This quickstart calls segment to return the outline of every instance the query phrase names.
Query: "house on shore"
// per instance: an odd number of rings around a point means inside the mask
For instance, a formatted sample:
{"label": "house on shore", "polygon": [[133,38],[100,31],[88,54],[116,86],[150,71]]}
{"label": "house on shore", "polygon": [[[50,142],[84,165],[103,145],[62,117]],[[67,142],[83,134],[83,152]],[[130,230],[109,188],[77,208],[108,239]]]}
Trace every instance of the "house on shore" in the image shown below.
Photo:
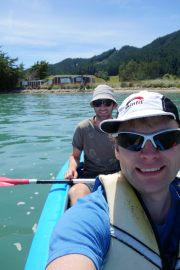
{"label": "house on shore", "polygon": [[53,76],[52,80],[52,84],[55,85],[72,84],[82,84],[86,85],[87,84],[91,84],[95,83],[95,81],[94,76],[88,75],[55,75],[57,76]]}
{"label": "house on shore", "polygon": [[61,87],[68,85],[77,85],[86,87],[84,86],[88,85],[93,84],[95,83],[95,79],[94,76],[90,75],[56,75],[52,77],[50,78],[52,79],[44,80],[33,80],[23,81],[22,80],[21,85],[23,88],[34,89],[38,89],[43,88],[43,85],[49,86],[58,85]]}
{"label": "house on shore", "polygon": [[27,81],[21,81],[21,85],[23,88],[34,89],[40,89],[43,84],[44,84],[45,80],[29,80]]}

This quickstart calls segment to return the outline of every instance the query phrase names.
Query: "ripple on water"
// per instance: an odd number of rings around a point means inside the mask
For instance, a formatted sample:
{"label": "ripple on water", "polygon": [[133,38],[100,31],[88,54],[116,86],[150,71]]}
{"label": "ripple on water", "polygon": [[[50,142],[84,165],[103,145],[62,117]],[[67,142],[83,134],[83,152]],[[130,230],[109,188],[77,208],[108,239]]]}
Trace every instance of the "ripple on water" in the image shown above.
{"label": "ripple on water", "polygon": [[18,251],[22,251],[22,246],[20,242],[16,242],[18,243],[13,243],[13,244],[16,248]]}
{"label": "ripple on water", "polygon": [[20,202],[17,202],[17,206],[25,205],[26,203],[22,201],[18,201]]}

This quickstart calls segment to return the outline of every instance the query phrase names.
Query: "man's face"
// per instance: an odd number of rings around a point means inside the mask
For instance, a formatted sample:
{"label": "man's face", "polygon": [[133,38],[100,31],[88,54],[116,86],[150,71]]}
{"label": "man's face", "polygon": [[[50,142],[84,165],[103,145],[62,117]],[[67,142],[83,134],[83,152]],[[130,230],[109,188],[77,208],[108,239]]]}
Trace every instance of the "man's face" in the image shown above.
{"label": "man's face", "polygon": [[[144,148],[139,151],[135,152],[126,149],[120,146],[117,146],[116,153],[116,158],[120,161],[121,169],[123,173],[134,188],[138,191],[143,195],[151,194],[155,194],[159,195],[161,192],[165,193],[169,189],[169,185],[175,177],[177,173],[180,168],[180,144],[173,147],[167,150],[163,151],[158,150],[153,146],[152,142],[148,140],[145,144]],[[148,134],[165,130],[170,129],[178,128],[178,123],[174,120],[164,116],[162,117],[153,117],[146,119],[135,120],[123,123],[120,127],[119,131],[125,131],[143,133]]]}
{"label": "man's face", "polygon": [[95,102],[93,102],[93,107],[96,114],[96,118],[97,117],[99,121],[101,121],[112,118],[112,112],[115,107],[114,102],[112,100],[106,99],[102,100],[100,99]]}

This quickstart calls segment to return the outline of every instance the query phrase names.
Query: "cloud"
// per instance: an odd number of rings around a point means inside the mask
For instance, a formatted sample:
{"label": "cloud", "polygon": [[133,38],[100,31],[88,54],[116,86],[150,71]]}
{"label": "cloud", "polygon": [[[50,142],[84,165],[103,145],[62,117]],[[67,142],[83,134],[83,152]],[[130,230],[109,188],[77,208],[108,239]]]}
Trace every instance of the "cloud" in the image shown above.
{"label": "cloud", "polygon": [[136,0],[97,0],[87,1],[85,5],[83,0],[60,0],[56,0],[52,1],[48,0],[33,0],[29,1],[23,0],[8,0],[1,2],[1,7],[0,14],[1,18],[0,25],[0,34],[1,38],[0,45],[3,49],[13,57],[17,57],[28,66],[37,61],[44,59],[50,62],[58,62],[68,57],[90,57],[98,54],[115,47],[118,49],[125,45],[130,45],[140,47],[146,45],[158,37],[172,32],[178,30],[180,15],[176,5],[179,5],[179,0],[173,0],[173,10],[167,0],[161,0],[157,2],[154,0],[150,1]]}

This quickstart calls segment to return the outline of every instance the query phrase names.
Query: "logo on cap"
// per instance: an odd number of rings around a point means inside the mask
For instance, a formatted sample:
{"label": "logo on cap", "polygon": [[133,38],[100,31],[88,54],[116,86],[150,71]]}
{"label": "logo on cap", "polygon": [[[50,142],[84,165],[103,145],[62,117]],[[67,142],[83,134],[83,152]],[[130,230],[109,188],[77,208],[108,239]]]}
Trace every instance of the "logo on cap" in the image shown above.
{"label": "logo on cap", "polygon": [[139,96],[135,97],[128,101],[126,105],[126,109],[135,105],[138,105],[143,103],[144,99],[142,96]]}

